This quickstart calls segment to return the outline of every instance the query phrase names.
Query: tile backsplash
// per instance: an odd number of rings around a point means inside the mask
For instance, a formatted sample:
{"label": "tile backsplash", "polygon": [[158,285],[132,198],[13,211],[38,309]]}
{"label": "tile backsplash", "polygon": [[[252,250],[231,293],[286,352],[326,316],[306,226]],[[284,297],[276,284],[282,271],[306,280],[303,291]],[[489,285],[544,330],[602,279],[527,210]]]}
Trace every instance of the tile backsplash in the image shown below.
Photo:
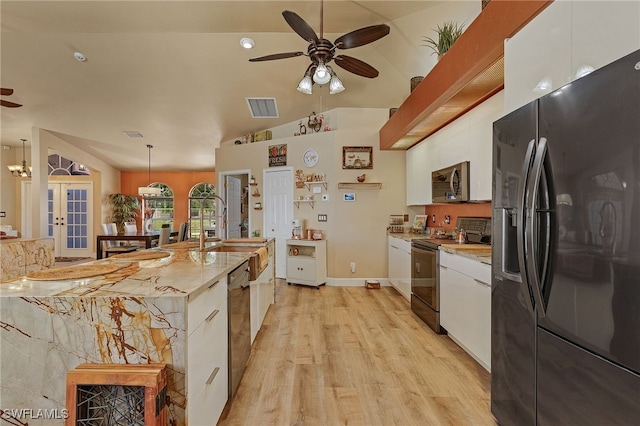
{"label": "tile backsplash", "polygon": [[[492,204],[488,202],[486,203],[471,203],[449,204],[437,204],[425,206],[425,214],[429,216],[427,227],[433,227],[442,225],[446,231],[454,231],[456,222],[458,216],[471,217],[491,217],[492,213]],[[444,222],[446,214],[450,216],[450,223],[448,224]],[[432,215],[436,216],[435,224],[432,220]]]}

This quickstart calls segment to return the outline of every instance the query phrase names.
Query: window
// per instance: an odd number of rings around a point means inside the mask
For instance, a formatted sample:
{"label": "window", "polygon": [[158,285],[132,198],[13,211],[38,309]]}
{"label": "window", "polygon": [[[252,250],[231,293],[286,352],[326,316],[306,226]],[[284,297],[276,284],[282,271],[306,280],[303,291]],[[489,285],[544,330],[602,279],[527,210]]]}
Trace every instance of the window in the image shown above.
{"label": "window", "polygon": [[154,197],[144,198],[144,219],[151,219],[152,223],[151,229],[154,231],[160,231],[163,224],[169,224],[173,230],[173,219],[174,207],[173,192],[170,187],[162,183],[154,183],[148,186],[151,187],[160,188],[161,192],[159,197]]}
{"label": "window", "polygon": [[211,197],[216,194],[215,186],[207,183],[199,183],[192,188],[189,195],[189,222],[190,238],[199,238],[200,234],[200,209],[204,202],[202,219],[202,223],[205,230],[209,234],[215,235],[215,221],[216,199],[211,198],[204,200],[207,197]]}

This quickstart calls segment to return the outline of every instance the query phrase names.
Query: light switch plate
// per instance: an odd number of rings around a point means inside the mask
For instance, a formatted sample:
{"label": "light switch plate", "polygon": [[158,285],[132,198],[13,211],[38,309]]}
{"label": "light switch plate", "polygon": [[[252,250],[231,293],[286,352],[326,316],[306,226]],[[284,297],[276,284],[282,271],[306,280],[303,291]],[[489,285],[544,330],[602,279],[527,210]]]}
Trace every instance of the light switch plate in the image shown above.
{"label": "light switch plate", "polygon": [[327,222],[327,214],[318,214],[318,222]]}
{"label": "light switch plate", "polygon": [[322,192],[322,188],[318,186],[314,186],[312,191],[314,194],[318,194]]}
{"label": "light switch plate", "polygon": [[0,211],[0,217],[6,217],[6,212],[2,211],[1,213]]}

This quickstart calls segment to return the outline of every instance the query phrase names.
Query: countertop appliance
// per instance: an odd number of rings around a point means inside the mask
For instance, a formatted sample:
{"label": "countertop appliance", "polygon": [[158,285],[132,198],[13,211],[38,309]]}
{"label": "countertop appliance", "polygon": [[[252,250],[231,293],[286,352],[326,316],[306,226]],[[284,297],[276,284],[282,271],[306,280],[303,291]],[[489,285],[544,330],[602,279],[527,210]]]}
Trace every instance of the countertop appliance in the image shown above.
{"label": "countertop appliance", "polygon": [[[411,310],[437,333],[446,335],[446,330],[440,326],[440,306],[439,245],[444,244],[454,244],[455,240],[451,237],[445,238],[435,238],[413,239],[411,246],[411,262],[412,266],[411,277]],[[465,229],[469,242],[484,244],[491,244],[491,218],[479,217],[458,217],[455,227]]]}
{"label": "countertop appliance", "polygon": [[470,184],[469,177],[469,161],[465,161],[446,168],[432,172],[432,199],[433,203],[465,202],[470,200],[469,188]]}
{"label": "countertop appliance", "polygon": [[499,424],[535,425],[540,424],[638,424],[640,417],[640,205],[640,49],[511,113],[494,123],[493,138],[493,220],[491,402],[492,411]]}
{"label": "countertop appliance", "polygon": [[228,328],[229,332],[228,339],[229,384],[228,389],[229,398],[233,397],[235,393],[246,367],[251,350],[250,290],[249,279],[249,264],[247,260],[228,274],[228,317],[229,321]]}

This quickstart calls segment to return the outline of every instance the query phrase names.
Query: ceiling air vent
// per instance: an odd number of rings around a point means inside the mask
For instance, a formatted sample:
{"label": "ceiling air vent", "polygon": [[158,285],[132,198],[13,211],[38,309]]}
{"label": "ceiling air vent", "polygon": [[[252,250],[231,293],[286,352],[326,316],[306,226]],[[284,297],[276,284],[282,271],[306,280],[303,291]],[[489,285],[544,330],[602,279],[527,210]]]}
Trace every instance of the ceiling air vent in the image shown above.
{"label": "ceiling air vent", "polygon": [[279,118],[275,98],[246,98],[247,102],[253,118]]}

